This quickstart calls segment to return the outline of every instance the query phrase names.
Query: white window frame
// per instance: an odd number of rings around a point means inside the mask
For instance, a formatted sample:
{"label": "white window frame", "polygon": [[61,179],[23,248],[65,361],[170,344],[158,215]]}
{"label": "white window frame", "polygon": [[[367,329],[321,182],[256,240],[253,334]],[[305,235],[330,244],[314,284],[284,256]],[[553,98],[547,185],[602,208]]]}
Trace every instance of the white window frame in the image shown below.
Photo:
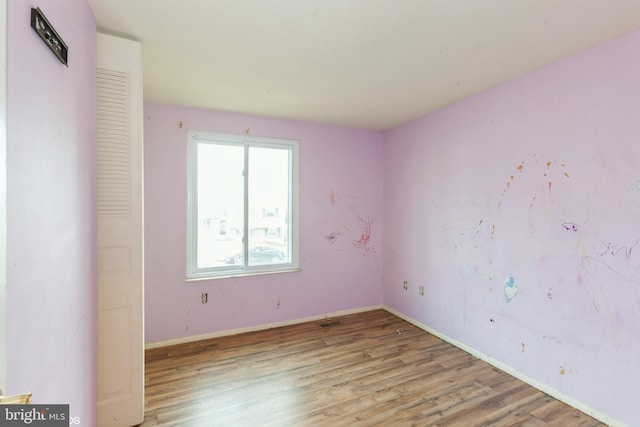
{"label": "white window frame", "polygon": [[[187,281],[248,275],[275,273],[299,270],[299,141],[293,140],[268,138],[194,131],[187,131],[188,146],[187,161],[187,242],[186,277]],[[244,203],[243,265],[232,265],[220,267],[197,268],[197,225],[198,221],[197,200],[197,149],[199,143],[208,143],[240,146],[244,147]],[[248,241],[249,205],[248,184],[249,180],[248,161],[248,147],[269,147],[290,150],[290,171],[289,204],[291,235],[289,241],[291,258],[288,263],[248,266]]]}

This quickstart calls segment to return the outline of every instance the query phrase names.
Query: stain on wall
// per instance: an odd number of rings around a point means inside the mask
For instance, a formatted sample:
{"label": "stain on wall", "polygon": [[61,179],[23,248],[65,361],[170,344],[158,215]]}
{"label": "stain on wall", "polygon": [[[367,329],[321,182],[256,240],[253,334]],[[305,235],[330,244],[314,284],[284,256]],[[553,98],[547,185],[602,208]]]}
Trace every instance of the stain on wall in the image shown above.
{"label": "stain on wall", "polygon": [[507,303],[511,302],[513,299],[518,293],[518,288],[513,277],[509,276],[504,282],[503,286],[504,288],[504,292],[505,298]]}

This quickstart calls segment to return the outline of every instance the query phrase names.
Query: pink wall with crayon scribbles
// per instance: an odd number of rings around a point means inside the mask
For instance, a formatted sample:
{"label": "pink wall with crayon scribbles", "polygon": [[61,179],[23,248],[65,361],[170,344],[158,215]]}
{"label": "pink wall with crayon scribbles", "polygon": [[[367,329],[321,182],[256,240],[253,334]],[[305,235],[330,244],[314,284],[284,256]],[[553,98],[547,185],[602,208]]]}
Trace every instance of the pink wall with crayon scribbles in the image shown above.
{"label": "pink wall with crayon scribbles", "polygon": [[[381,305],[382,301],[382,216],[382,137],[380,133],[205,110],[145,104],[145,209],[146,341],[150,343],[317,316],[329,313]],[[300,272],[185,282],[187,159],[187,130],[300,140]],[[208,293],[208,304],[201,304],[201,293]]]}
{"label": "pink wall with crayon scribbles", "polygon": [[[640,189],[640,31],[574,56],[385,133],[385,223],[384,304],[515,369],[521,373],[622,422],[634,425],[640,417],[636,396],[640,394]],[[424,286],[424,297],[415,292],[420,284]],[[407,292],[402,289],[404,279],[410,284]]]}
{"label": "pink wall with crayon scribbles", "polygon": [[[640,77],[640,33],[636,32],[551,65],[456,104],[386,132],[371,132],[211,111],[149,104],[145,107],[146,334],[149,343],[258,326],[383,304],[505,365],[539,383],[618,421],[632,425],[640,416],[634,397],[640,394],[640,341],[636,338],[640,328],[640,154]],[[301,272],[185,283],[186,205],[186,130],[193,130],[301,140],[300,244]],[[199,302],[202,292],[209,293],[209,304]]]}

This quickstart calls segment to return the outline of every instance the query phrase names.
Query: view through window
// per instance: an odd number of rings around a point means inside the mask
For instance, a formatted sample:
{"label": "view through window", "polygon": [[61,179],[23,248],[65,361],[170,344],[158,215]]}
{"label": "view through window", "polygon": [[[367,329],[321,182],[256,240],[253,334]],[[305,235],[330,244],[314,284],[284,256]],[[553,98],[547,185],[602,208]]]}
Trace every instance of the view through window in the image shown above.
{"label": "view through window", "polygon": [[296,204],[298,142],[294,141],[189,132],[189,213],[188,278],[210,277],[297,269],[297,219]]}

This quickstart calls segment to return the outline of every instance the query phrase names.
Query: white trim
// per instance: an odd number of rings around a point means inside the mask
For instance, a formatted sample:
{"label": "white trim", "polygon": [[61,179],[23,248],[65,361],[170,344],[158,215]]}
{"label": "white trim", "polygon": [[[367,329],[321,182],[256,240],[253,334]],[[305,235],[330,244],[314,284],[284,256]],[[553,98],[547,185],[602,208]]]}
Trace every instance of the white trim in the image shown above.
{"label": "white trim", "polygon": [[[290,139],[257,137],[253,136],[224,134],[187,130],[187,218],[186,281],[202,279],[214,279],[220,277],[234,277],[250,274],[275,273],[299,270],[299,200],[299,141]],[[244,265],[227,265],[218,267],[198,268],[197,264],[198,230],[198,199],[196,193],[198,185],[198,145],[202,143],[209,143],[213,145],[226,145],[243,148],[244,163],[243,172],[244,199],[243,220],[243,242],[242,249]],[[289,260],[285,263],[248,266],[249,252],[249,191],[249,149],[253,147],[261,147],[281,150],[289,152],[289,199],[288,214],[290,222],[288,226],[288,248]]]}
{"label": "white trim", "polygon": [[7,326],[6,273],[7,243],[6,239],[7,225],[7,168],[6,161],[7,139],[7,95],[6,91],[7,79],[6,69],[7,65],[6,57],[7,51],[6,13],[7,5],[6,0],[0,0],[0,390],[6,391],[7,381]]}
{"label": "white trim", "polygon": [[205,334],[198,335],[151,343],[146,343],[145,350],[164,347],[174,345],[194,342],[209,339],[240,334],[248,332],[252,332],[271,329],[279,327],[287,326],[336,317],[365,312],[385,308],[381,305],[344,310],[320,315],[286,321],[235,329],[221,331]]}
{"label": "white trim", "polygon": [[213,280],[234,278],[252,276],[257,276],[273,274],[293,273],[302,271],[301,267],[296,269],[283,270],[263,271],[259,271],[251,272],[236,274],[222,275],[210,277],[202,277],[190,278],[186,277],[185,280],[186,283],[193,282],[199,282]]}
{"label": "white trim", "polygon": [[547,385],[533,379],[517,371],[511,367],[454,339],[435,330],[410,317],[403,314],[387,306],[382,306],[383,309],[396,316],[441,339],[453,345],[477,358],[522,381],[588,415],[606,424],[611,427],[628,427],[627,425],[612,418],[565,394]]}

